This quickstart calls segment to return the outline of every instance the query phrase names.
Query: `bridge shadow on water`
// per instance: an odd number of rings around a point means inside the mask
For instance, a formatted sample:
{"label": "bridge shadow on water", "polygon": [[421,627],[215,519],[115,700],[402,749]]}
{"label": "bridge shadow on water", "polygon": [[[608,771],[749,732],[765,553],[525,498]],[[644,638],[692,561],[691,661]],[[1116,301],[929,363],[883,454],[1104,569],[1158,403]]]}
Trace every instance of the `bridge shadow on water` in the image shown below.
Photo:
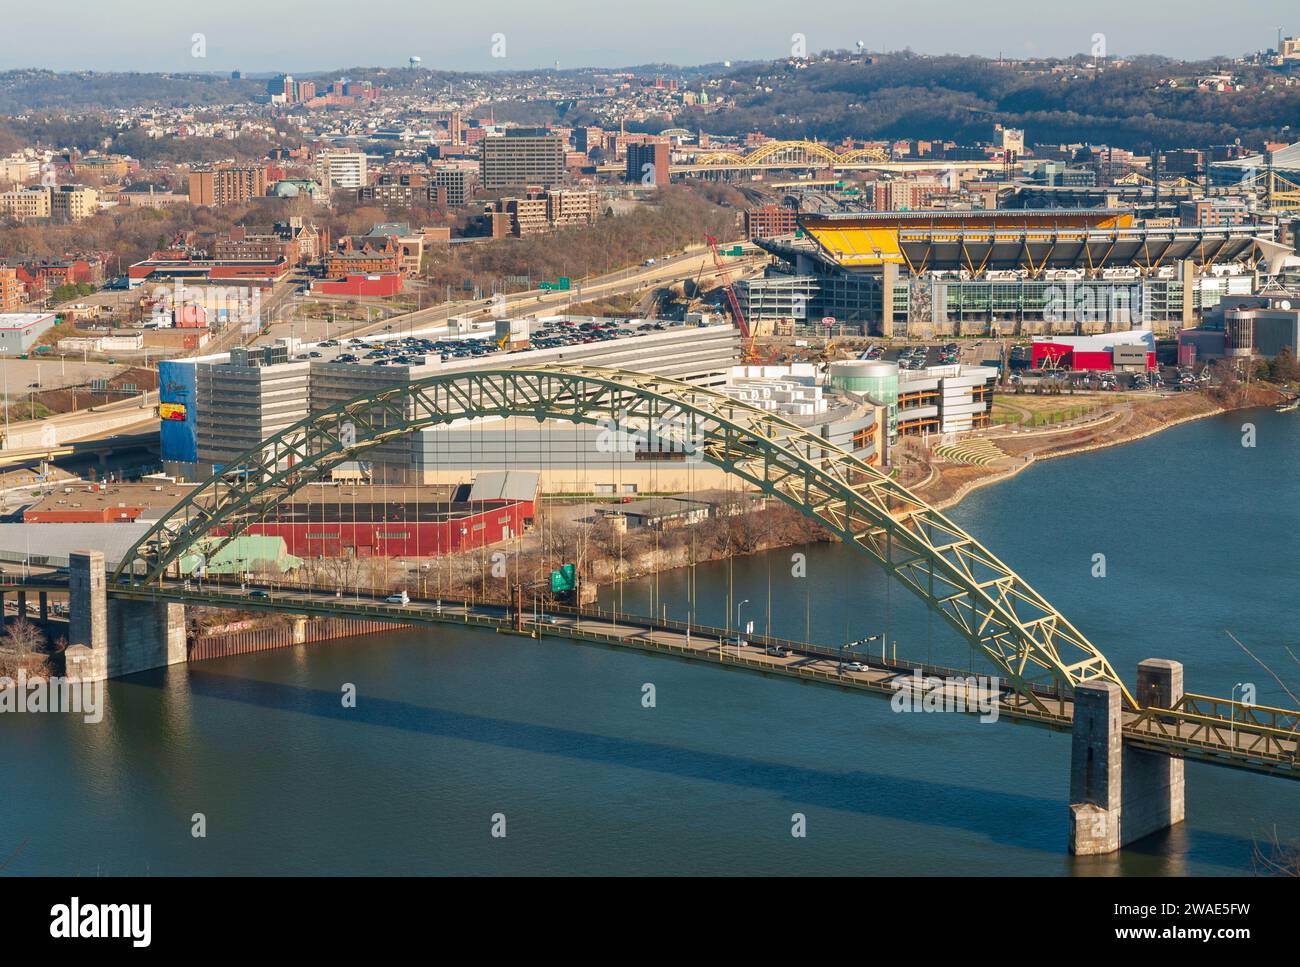
{"label": "bridge shadow on water", "polygon": [[[364,697],[355,708],[342,708],[339,693],[284,683],[246,679],[191,665],[184,673],[191,696],[241,703],[261,708],[495,746],[501,748],[621,768],[631,768],[688,780],[731,785],[776,793],[797,804],[974,833],[995,843],[1061,856],[1062,872],[1098,875],[1125,873],[1177,874],[1188,858],[1188,831],[1185,825],[1150,837],[1113,856],[1076,859],[1065,855],[1066,804],[1062,799],[949,784],[919,778],[858,770],[837,772],[730,754],[523,722],[377,697]],[[1203,861],[1229,863],[1252,845],[1248,839],[1197,829],[1197,851]],[[168,688],[166,671],[132,676],[132,683]],[[990,868],[989,873],[1015,872]]]}

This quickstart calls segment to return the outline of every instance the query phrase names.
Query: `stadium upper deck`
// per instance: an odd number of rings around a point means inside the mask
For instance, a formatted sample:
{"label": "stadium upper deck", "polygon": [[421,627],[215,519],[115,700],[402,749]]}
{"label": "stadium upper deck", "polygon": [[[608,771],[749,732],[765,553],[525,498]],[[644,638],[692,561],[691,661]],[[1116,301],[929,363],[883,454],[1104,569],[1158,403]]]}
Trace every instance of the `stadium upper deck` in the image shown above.
{"label": "stadium upper deck", "polygon": [[800,216],[800,224],[807,243],[755,240],[777,256],[807,255],[829,267],[848,270],[873,270],[887,264],[904,266],[912,273],[964,270],[976,276],[991,271],[1025,271],[1034,276],[1047,269],[1082,269],[1091,271],[1129,267],[1150,270],[1187,258],[1201,264],[1254,257],[1257,236],[1272,230],[1256,224],[1222,228],[1134,227],[1132,212],[1104,209],[1020,210],[842,213]]}

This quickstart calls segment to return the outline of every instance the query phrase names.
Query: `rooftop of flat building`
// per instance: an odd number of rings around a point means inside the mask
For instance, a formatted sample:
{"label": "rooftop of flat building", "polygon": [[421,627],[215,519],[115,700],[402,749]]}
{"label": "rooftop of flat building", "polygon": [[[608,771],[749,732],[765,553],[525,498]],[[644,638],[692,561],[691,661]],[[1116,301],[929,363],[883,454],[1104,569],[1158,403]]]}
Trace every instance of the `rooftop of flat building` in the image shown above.
{"label": "rooftop of flat building", "polygon": [[25,329],[42,321],[56,318],[56,313],[1,313],[0,318],[0,330],[16,330]]}
{"label": "rooftop of flat building", "polygon": [[81,480],[64,482],[23,509],[25,515],[36,512],[97,511],[121,507],[152,509],[168,509],[193,491],[195,485],[178,483],[171,481],[148,480],[105,484]]}

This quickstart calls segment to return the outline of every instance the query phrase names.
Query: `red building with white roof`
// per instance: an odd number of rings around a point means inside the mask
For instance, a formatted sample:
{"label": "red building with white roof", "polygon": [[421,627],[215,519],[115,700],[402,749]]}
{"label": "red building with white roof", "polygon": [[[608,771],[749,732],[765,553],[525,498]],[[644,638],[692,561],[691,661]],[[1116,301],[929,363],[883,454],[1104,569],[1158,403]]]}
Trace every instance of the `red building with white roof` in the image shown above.
{"label": "red building with white roof", "polygon": [[1149,330],[1131,330],[1119,332],[1080,336],[1043,336],[1035,338],[1032,351],[1032,365],[1034,369],[1051,368],[1078,371],[1108,371],[1139,368],[1152,369],[1156,367],[1155,339]]}

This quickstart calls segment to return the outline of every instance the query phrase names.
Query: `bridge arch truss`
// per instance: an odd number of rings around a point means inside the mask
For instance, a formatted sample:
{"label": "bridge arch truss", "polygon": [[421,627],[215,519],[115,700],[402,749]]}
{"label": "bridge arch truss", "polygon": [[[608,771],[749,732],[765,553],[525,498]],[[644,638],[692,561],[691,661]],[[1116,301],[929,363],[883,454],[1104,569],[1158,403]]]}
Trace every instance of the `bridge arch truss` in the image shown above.
{"label": "bridge arch truss", "polygon": [[627,434],[654,435],[658,446],[679,447],[687,458],[710,463],[795,508],[871,558],[923,600],[990,661],[1011,687],[1041,708],[1034,685],[1053,685],[1067,692],[1079,683],[1102,680],[1118,683],[1131,708],[1136,704],[1104,655],[1030,585],[967,532],[878,469],[779,416],[692,384],[640,373],[584,367],[523,367],[444,374],[393,386],[315,414],[278,433],[221,470],[168,511],[126,554],[113,576],[114,583],[147,584],[179,572],[179,560],[201,540],[217,539],[210,555],[296,491],[370,449],[422,429],[480,417],[524,417],[596,425]]}
{"label": "bridge arch truss", "polygon": [[778,168],[784,165],[795,167],[835,167],[840,165],[878,163],[888,160],[885,151],[877,146],[841,152],[821,143],[804,140],[769,142],[748,153],[720,152],[701,159],[700,164],[704,166],[751,168]]}

